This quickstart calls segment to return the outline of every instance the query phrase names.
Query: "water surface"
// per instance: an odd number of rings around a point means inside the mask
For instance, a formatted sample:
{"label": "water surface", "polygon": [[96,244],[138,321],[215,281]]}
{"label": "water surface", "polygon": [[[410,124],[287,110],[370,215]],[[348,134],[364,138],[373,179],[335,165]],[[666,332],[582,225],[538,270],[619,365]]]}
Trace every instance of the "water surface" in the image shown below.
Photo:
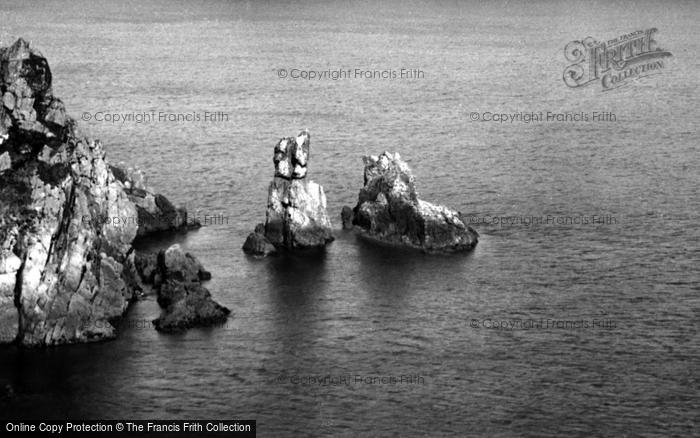
{"label": "water surface", "polygon": [[[153,298],[133,305],[116,341],[43,350],[2,349],[0,379],[13,394],[2,415],[64,418],[257,418],[261,436],[306,435],[446,436],[583,435],[682,435],[698,429],[700,406],[698,195],[700,160],[698,156],[698,5],[691,2],[381,2],[252,2],[196,1],[112,2],[100,1],[14,3],[2,7],[0,40],[5,46],[20,36],[32,40],[52,64],[54,90],[77,119],[85,112],[226,112],[228,122],[134,123],[81,122],[85,132],[102,140],[112,161],[122,160],[147,170],[151,186],[203,216],[225,215],[227,220],[160,244],[179,242],[198,256],[214,276],[206,287],[234,313],[226,326],[166,336],[138,322],[155,318],[160,310]],[[475,216],[614,216],[615,223],[580,225],[475,224],[482,238],[473,252],[448,258],[373,246],[340,229],[340,207],[355,204],[362,181],[362,154],[398,151],[414,170],[421,196]],[[274,142],[303,128],[312,130],[310,177],[324,186],[338,237],[323,256],[250,259],[240,250],[246,236],[264,217]],[[656,26],[658,44],[673,53],[662,74],[610,93],[593,86],[572,91],[561,80],[566,42],[588,36],[604,39]],[[468,116],[471,112],[608,111],[617,114],[613,123],[473,123]],[[425,76],[415,80],[286,80],[278,78],[277,69],[421,69]],[[364,377],[420,376],[414,383],[367,383]],[[527,326],[528,321],[571,321],[567,328]],[[516,321],[525,324],[516,330],[487,328]]]}

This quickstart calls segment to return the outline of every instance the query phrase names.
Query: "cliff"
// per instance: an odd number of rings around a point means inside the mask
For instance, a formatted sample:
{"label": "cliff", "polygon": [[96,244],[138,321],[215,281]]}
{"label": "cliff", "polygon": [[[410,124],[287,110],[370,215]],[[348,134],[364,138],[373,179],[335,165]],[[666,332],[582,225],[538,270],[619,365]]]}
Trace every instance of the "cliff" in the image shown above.
{"label": "cliff", "polygon": [[[28,346],[51,345],[102,340],[115,336],[113,322],[123,314],[134,295],[135,273],[132,242],[137,235],[155,231],[139,225],[140,209],[131,199],[133,183],[118,179],[108,164],[101,143],[82,136],[72,118],[67,115],[63,101],[53,96],[51,71],[45,58],[21,38],[10,47],[0,49],[0,93],[2,97],[0,108],[0,343],[16,342]],[[168,217],[158,222],[167,222],[157,230],[177,228],[172,226],[173,221],[182,221],[183,212],[157,196],[150,194],[159,209],[152,210],[154,215],[167,213]]]}

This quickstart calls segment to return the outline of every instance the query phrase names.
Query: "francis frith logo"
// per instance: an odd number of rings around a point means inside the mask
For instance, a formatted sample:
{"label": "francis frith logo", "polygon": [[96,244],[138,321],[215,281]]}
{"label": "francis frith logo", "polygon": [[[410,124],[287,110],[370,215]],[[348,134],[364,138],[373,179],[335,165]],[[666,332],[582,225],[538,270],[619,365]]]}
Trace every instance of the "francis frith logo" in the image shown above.
{"label": "francis frith logo", "polygon": [[600,82],[603,92],[628,84],[632,81],[654,74],[660,73],[665,67],[664,58],[671,57],[671,53],[659,47],[654,37],[658,29],[653,28],[645,30],[640,30],[609,40],[600,42],[590,37],[580,40],[572,41],[565,46],[565,57],[571,64],[564,69],[563,78],[566,85],[572,88],[576,88]]}

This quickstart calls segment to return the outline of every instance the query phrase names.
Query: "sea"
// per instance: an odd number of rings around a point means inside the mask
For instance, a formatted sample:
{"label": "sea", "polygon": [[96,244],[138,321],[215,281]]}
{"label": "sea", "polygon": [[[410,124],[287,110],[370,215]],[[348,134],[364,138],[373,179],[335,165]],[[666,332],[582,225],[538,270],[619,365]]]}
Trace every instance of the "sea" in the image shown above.
{"label": "sea", "polygon": [[[700,429],[700,196],[699,111],[700,67],[700,3],[689,1],[390,1],[42,0],[29,2],[1,1],[0,42],[4,47],[23,36],[50,61],[54,89],[85,134],[103,141],[109,161],[143,169],[152,188],[185,207],[205,225],[196,231],[141,243],[153,251],[178,243],[199,258],[214,277],[205,284],[215,299],[233,311],[226,324],[174,334],[159,334],[150,323],[160,312],[153,296],[134,304],[120,324],[116,341],[42,349],[0,348],[0,385],[5,419],[256,419],[259,436],[693,436]],[[341,229],[340,210],[355,205],[363,180],[363,156],[396,151],[411,166],[421,198],[462,212],[481,236],[477,247],[467,254],[436,255],[375,245]],[[264,219],[274,143],[305,128],[312,132],[308,178],[324,186],[336,239],[322,254],[251,258],[240,250],[248,234]],[[568,87],[564,72],[573,63],[565,51],[571,41],[619,42],[650,30],[654,46],[670,53],[645,77],[622,78],[609,90],[600,78],[584,86]]]}

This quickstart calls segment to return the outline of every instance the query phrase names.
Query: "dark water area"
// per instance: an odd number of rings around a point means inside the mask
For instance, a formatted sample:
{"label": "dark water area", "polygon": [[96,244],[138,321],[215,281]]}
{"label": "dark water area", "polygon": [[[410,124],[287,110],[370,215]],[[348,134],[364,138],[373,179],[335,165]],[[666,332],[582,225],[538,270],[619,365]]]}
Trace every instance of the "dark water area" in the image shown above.
{"label": "dark water area", "polygon": [[[215,299],[234,312],[225,325],[174,335],[160,334],[149,324],[160,312],[153,297],[134,304],[120,326],[118,340],[33,351],[7,347],[0,349],[1,417],[129,419],[257,418],[259,436],[563,436],[692,436],[700,425],[700,232],[698,228],[700,169],[698,118],[700,4],[689,2],[358,2],[169,2],[41,1],[0,7],[0,41],[4,46],[20,36],[32,41],[51,63],[55,91],[75,118],[90,114],[82,129],[105,143],[109,159],[141,167],[149,176],[149,185],[199,215],[206,226],[190,233],[145,242],[152,250],[177,242],[196,255],[214,276],[207,284]],[[421,198],[450,206],[473,218],[481,241],[471,253],[442,257],[378,246],[340,229],[341,206],[355,204],[362,181],[362,155],[398,151],[413,169]],[[324,186],[337,237],[324,254],[252,259],[240,251],[247,234],[264,218],[274,142],[305,127],[312,131],[309,178]],[[606,93],[596,85],[571,90],[561,81],[566,43],[589,35],[602,40],[650,27],[658,27],[657,44],[673,53],[662,73]],[[401,69],[423,69],[425,78],[410,80],[298,80],[278,78],[279,69]],[[540,112],[614,112],[615,122],[472,123],[470,112]],[[225,112],[228,122],[96,122],[95,113],[151,113]],[[556,223],[556,218],[584,218],[578,222]]]}

